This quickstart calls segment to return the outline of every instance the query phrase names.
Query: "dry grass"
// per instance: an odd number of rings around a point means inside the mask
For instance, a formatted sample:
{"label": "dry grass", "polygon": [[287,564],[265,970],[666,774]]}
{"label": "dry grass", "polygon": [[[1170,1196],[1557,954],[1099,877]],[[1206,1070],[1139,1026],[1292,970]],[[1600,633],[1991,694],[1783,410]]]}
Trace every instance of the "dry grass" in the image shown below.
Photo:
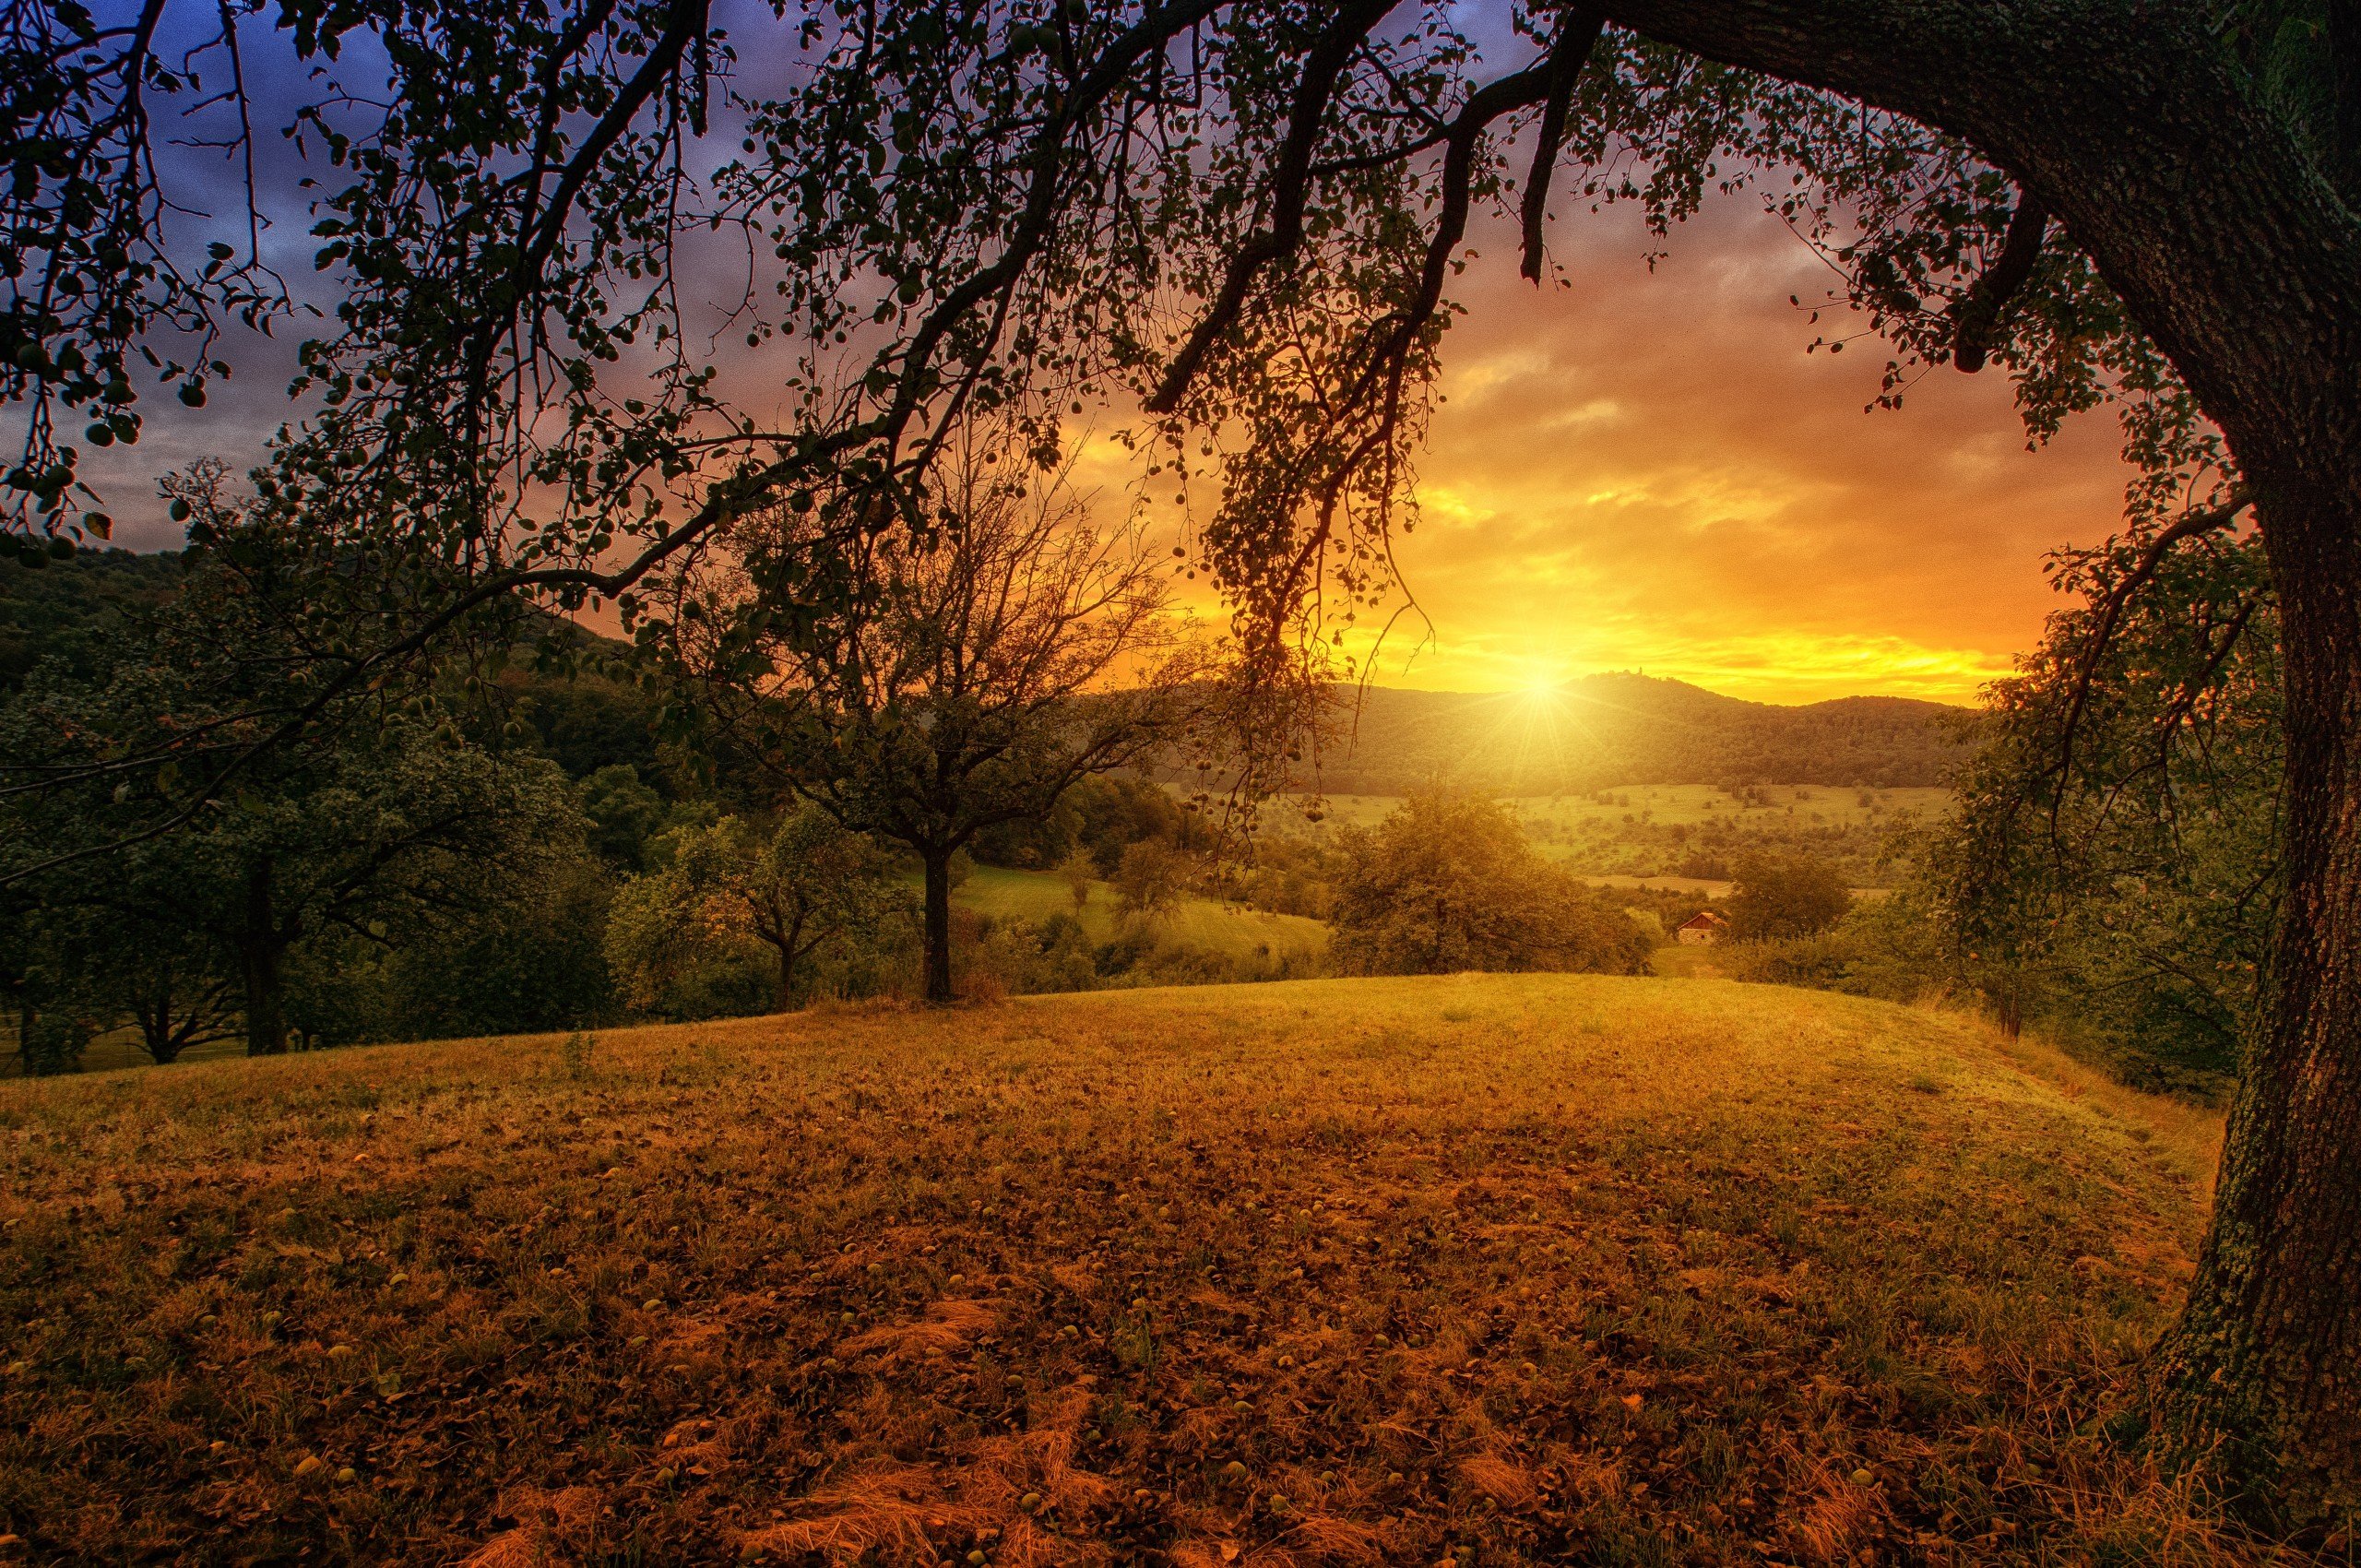
{"label": "dry grass", "polygon": [[[1156,920],[1155,932],[1164,943],[1231,958],[1256,956],[1295,961],[1299,973],[1316,967],[1326,953],[1330,932],[1323,921],[1246,908],[1192,895]],[[1055,916],[1076,914],[1068,883],[1054,873],[978,866],[954,894],[955,903],[997,918],[1041,923]],[[1107,942],[1122,932],[1117,891],[1106,882],[1094,882],[1090,897],[1078,915],[1086,935],[1093,942]]]}
{"label": "dry grass", "polygon": [[2029,1073],[1971,1021],[1819,994],[1699,981],[1530,977],[1328,982],[1042,998],[947,1016],[844,1011],[609,1035],[577,1079],[549,1039],[466,1042],[1,1086],[0,1526],[53,1562],[609,1563],[730,1562],[1257,1564],[1495,1562],[2265,1562],[2274,1552],[2225,1529],[2197,1490],[2100,1434],[2181,1290],[2199,1217],[2180,1147],[2093,1087]]}

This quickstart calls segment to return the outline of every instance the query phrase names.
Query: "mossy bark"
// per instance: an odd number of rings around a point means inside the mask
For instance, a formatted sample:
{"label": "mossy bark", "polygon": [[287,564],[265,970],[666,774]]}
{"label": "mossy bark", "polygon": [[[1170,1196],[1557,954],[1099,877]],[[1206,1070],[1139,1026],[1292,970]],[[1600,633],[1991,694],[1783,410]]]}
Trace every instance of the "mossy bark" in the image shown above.
{"label": "mossy bark", "polygon": [[2361,569],[2349,529],[2309,534],[2281,529],[2270,540],[2282,612],[2286,683],[2285,905],[2274,956],[2270,1006],[2248,1051],[2227,1128],[2214,1214],[2186,1314],[2167,1344],[2164,1372],[2180,1405],[2235,1443],[2234,1466],[2268,1510],[2292,1523],[2361,1515]]}

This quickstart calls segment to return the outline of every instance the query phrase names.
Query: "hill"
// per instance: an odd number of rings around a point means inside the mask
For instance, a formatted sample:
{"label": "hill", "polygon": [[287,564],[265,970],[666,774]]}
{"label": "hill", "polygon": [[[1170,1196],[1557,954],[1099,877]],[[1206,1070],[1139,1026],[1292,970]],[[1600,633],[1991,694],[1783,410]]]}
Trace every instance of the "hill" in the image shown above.
{"label": "hill", "polygon": [[74,678],[89,679],[106,667],[151,615],[178,593],[183,560],[177,552],[141,554],[116,549],[83,552],[69,560],[26,571],[10,561],[0,564],[0,696],[18,691],[38,663],[54,659]]}
{"label": "hill", "polygon": [[[1326,951],[1330,932],[1323,921],[1255,909],[1189,894],[1156,922],[1155,934],[1161,943],[1229,959],[1260,958],[1301,973],[1317,968]],[[952,896],[955,905],[982,913],[1037,923],[1075,911],[1068,884],[1057,874],[979,865]],[[1118,891],[1105,881],[1095,881],[1088,902],[1079,910],[1079,923],[1092,943],[1104,943],[1121,934]]]}
{"label": "hill", "polygon": [[1966,709],[1900,697],[1852,697],[1797,707],[1780,707],[1724,696],[1684,683],[1613,672],[1572,681],[1548,694],[1469,694],[1376,687],[1347,694],[1346,732],[1323,757],[1323,785],[1334,793],[1394,795],[1442,779],[1511,795],[1545,796],[1626,785],[1778,783],[1910,788],[1943,786],[1960,755]]}
{"label": "hill", "polygon": [[0,1087],[9,1182],[0,1196],[0,1523],[36,1561],[587,1562],[878,1562],[1287,1563],[2018,1560],[2211,1563],[2266,1561],[2100,1430],[2176,1302],[2200,1218],[2188,1174],[2205,1128],[2121,1093],[2035,1077],[1980,1026],[1834,996],[1720,983],[1540,976],[1285,984],[1046,998],[938,1015],[848,1011],[553,1039],[383,1048]]}
{"label": "hill", "polygon": [[[1597,674],[1568,683],[1550,695],[1428,692],[1380,687],[1343,690],[1345,734],[1325,751],[1323,785],[1329,793],[1394,796],[1442,778],[1513,795],[1549,796],[1624,785],[1773,783],[1916,788],[1944,786],[1958,756],[1963,709],[1903,698],[1857,696],[1789,708],[1731,698],[1679,682],[1629,674]],[[177,592],[184,563],[174,552],[140,555],[114,550],[86,552],[44,571],[0,570],[0,695],[18,687],[36,660],[56,657],[85,676],[115,652],[134,625]],[[565,682],[510,668],[501,683],[548,753],[575,777],[610,763],[631,763],[651,777],[660,771],[654,742],[654,702],[635,688],[593,675]],[[575,626],[528,616],[528,632],[552,627],[583,648],[621,654],[624,646]]]}

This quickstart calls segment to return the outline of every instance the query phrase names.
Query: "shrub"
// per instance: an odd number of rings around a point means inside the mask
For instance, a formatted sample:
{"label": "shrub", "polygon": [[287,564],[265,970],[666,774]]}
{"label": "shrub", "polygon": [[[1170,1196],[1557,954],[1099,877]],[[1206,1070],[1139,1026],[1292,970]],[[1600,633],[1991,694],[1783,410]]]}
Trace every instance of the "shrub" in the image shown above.
{"label": "shrub", "polygon": [[1341,837],[1342,870],[1335,882],[1332,919],[1336,963],[1347,974],[1444,973],[1464,970],[1591,969],[1631,974],[1643,969],[1652,943],[1629,916],[1536,856],[1515,817],[1499,802],[1475,794],[1436,790],[1413,796],[1373,831],[1348,829]]}
{"label": "shrub", "polygon": [[1833,928],[1851,908],[1851,894],[1834,865],[1809,855],[1753,854],[1740,861],[1728,908],[1731,938],[1743,942],[1811,937]]}
{"label": "shrub", "polygon": [[1124,847],[1112,881],[1122,914],[1151,921],[1170,912],[1178,905],[1187,886],[1190,866],[1188,856],[1166,841],[1147,838]]}

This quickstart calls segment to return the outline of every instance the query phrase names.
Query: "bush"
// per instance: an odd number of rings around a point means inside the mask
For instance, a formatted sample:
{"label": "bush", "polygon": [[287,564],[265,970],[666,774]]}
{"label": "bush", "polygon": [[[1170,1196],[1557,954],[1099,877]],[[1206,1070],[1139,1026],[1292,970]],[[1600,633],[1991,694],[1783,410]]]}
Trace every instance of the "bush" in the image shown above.
{"label": "bush", "polygon": [[1737,980],[1828,990],[1907,1004],[1960,989],[1960,978],[1943,944],[1933,912],[1913,890],[1859,901],[1831,929],[1813,934],[1729,944],[1722,949],[1715,961]]}
{"label": "bush", "polygon": [[1744,943],[1815,936],[1834,927],[1851,909],[1852,896],[1836,866],[1812,856],[1756,854],[1740,861],[1727,909],[1731,938]]}
{"label": "bush", "polygon": [[1145,839],[1124,847],[1112,879],[1121,913],[1150,921],[1164,916],[1177,908],[1189,882],[1190,861],[1185,854],[1163,840]]}
{"label": "bush", "polygon": [[992,974],[1006,992],[1020,994],[1093,990],[1100,977],[1093,946],[1079,921],[1070,914],[1059,913],[1038,924],[1018,921],[981,921],[984,929],[969,968]]}
{"label": "bush", "polygon": [[69,1015],[53,1012],[30,1014],[23,1018],[18,1055],[22,1070],[27,1076],[53,1075],[81,1072],[83,1056],[94,1032],[89,1021]]}
{"label": "bush", "polygon": [[1643,971],[1653,944],[1629,916],[1536,855],[1514,816],[1500,802],[1472,794],[1435,790],[1413,796],[1373,831],[1348,828],[1340,839],[1342,867],[1335,886],[1332,919],[1338,968],[1348,974],[1447,973],[1465,969]]}
{"label": "bush", "polygon": [[1232,954],[1169,940],[1145,921],[1121,925],[1111,939],[1094,947],[1078,920],[1062,912],[1038,922],[987,916],[954,909],[954,969],[963,994],[972,997],[1151,986],[1239,983],[1312,977],[1325,970],[1320,959],[1297,952],[1274,953],[1266,948]]}

